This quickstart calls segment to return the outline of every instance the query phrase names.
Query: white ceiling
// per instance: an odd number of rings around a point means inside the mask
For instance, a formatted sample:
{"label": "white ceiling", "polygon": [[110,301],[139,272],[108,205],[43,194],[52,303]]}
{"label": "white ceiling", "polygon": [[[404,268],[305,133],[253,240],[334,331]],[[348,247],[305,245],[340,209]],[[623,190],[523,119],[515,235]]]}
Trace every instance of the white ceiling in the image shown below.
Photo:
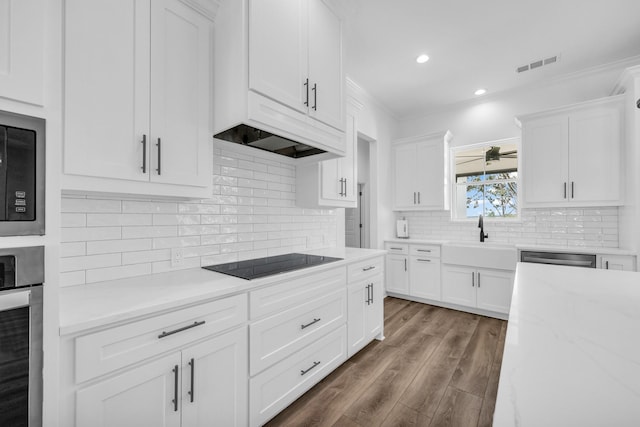
{"label": "white ceiling", "polygon": [[[489,95],[600,65],[640,55],[640,0],[338,0],[345,18],[346,71],[348,76],[384,105],[398,118],[435,111],[448,105],[467,101],[477,97],[472,93],[479,88],[486,88]],[[559,54],[559,62],[519,74],[515,71],[518,66]],[[421,53],[427,53],[431,58],[426,64],[417,64],[414,59]]]}

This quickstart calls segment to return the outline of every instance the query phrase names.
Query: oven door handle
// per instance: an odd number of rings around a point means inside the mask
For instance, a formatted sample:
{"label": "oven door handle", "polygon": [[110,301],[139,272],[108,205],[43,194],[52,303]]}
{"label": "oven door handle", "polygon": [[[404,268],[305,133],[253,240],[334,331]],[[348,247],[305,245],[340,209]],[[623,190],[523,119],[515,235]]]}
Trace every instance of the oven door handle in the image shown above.
{"label": "oven door handle", "polygon": [[557,265],[570,266],[590,266],[592,265],[591,261],[570,260],[564,259],[558,259],[538,257],[533,257],[525,256],[522,261],[524,262],[537,263],[541,263]]}
{"label": "oven door handle", "polygon": [[30,299],[31,291],[9,292],[0,292],[0,311],[4,311],[22,307],[30,306]]}

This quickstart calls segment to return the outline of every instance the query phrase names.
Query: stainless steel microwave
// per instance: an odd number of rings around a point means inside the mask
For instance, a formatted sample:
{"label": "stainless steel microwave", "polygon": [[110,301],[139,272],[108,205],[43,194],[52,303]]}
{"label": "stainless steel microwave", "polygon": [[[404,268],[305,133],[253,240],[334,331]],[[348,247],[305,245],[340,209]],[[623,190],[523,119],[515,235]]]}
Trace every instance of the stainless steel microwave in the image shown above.
{"label": "stainless steel microwave", "polygon": [[38,118],[0,111],[0,236],[44,235],[45,229],[45,119]]}

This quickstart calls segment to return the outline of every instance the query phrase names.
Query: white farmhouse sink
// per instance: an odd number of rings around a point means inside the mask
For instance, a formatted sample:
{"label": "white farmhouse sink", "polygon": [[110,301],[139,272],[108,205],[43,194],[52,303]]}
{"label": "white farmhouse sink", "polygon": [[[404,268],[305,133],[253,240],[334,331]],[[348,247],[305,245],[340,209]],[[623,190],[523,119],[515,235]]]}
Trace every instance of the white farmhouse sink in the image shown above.
{"label": "white farmhouse sink", "polygon": [[488,268],[508,270],[515,270],[517,261],[517,250],[513,244],[508,244],[484,242],[450,242],[443,245],[441,257],[442,263]]}

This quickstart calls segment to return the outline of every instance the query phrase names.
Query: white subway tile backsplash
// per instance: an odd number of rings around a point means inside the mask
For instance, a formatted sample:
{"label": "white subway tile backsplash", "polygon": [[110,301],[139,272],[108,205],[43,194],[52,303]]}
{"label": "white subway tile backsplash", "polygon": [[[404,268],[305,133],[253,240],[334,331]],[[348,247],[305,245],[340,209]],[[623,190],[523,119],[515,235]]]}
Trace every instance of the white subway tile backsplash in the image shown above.
{"label": "white subway tile backsplash", "polygon": [[[489,235],[488,241],[501,243],[532,244],[560,246],[618,247],[618,221],[617,208],[613,207],[606,208],[522,209],[520,221],[493,221],[489,218],[485,218],[485,230]],[[418,239],[428,239],[474,241],[478,240],[477,221],[452,221],[448,211],[428,211],[424,212],[398,212],[396,218],[406,218],[409,222],[410,237]]]}
{"label": "white subway tile backsplash", "polygon": [[151,264],[134,264],[125,266],[91,269],[86,271],[86,283],[91,283],[109,280],[113,280],[128,277],[134,277],[148,275],[152,273]]}
{"label": "white subway tile backsplash", "polygon": [[152,239],[129,239],[125,240],[114,240],[94,241],[86,242],[86,250],[88,255],[94,254],[111,253],[120,253],[133,251],[148,250],[152,249],[153,245]]}
{"label": "white subway tile backsplash", "polygon": [[[138,200],[84,195],[64,196],[62,200],[62,215],[61,276],[63,285],[76,285],[120,278],[142,276],[165,271],[274,255],[295,251],[335,246],[338,216],[335,210],[302,209],[295,207],[295,166],[259,155],[251,155],[251,151],[241,152],[225,143],[214,143],[213,174],[211,178],[213,189],[210,199],[195,201]],[[180,267],[170,267],[171,248],[184,247],[184,261]]]}

